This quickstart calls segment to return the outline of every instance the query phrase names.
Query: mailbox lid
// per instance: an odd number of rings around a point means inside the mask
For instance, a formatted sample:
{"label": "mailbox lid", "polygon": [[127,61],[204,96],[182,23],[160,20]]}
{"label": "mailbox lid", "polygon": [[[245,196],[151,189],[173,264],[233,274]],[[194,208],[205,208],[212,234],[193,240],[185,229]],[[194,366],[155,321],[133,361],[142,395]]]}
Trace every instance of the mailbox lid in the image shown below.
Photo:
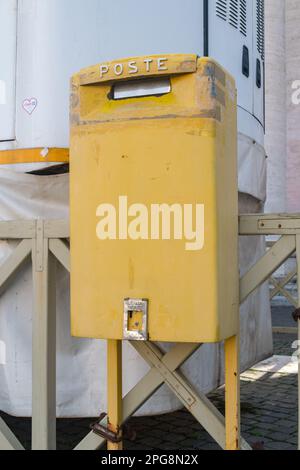
{"label": "mailbox lid", "polygon": [[[71,93],[71,127],[97,125],[106,122],[128,121],[138,119],[177,117],[189,117],[220,118],[221,108],[224,104],[224,87],[229,88],[234,100],[236,91],[233,79],[225,74],[224,70],[211,59],[203,58],[199,59],[196,55],[171,55],[164,56],[151,56],[133,60],[129,59],[116,62],[118,66],[122,63],[123,71],[120,76],[113,73],[115,62],[104,64],[108,71],[103,77],[101,70],[102,63],[81,72],[73,77]],[[129,83],[142,83],[147,84],[148,80],[160,82],[161,79],[168,79],[170,84],[170,92],[162,93],[156,93],[143,97],[134,97],[126,99],[114,99],[114,88],[120,84]],[[138,73],[128,78],[128,64],[133,63],[139,64]],[[146,73],[144,60],[156,64]],[[157,70],[159,60],[164,60],[163,70]]]}

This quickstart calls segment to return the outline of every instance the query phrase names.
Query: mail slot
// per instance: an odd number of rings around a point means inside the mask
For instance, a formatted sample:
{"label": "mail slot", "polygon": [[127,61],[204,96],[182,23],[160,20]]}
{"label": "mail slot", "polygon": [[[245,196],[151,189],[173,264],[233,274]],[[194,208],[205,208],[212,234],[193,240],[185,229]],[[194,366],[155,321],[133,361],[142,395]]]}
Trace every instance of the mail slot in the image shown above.
{"label": "mail slot", "polygon": [[72,334],[77,337],[178,342],[217,342],[235,335],[238,330],[238,222],[236,89],[234,79],[211,58],[199,58],[195,55],[173,55],[133,58],[97,65],[81,71],[73,77],[71,96],[70,202],[71,208],[71,322]]}

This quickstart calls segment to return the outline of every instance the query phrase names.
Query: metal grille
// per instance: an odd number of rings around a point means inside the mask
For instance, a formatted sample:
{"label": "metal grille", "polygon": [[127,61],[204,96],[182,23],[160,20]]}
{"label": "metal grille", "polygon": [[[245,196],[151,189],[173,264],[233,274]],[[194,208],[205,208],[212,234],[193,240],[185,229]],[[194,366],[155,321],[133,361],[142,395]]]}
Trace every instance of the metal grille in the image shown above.
{"label": "metal grille", "polygon": [[257,24],[257,49],[261,56],[264,61],[265,51],[265,24],[264,17],[265,13],[264,8],[264,0],[256,0],[256,4]]}
{"label": "metal grille", "polygon": [[235,28],[238,29],[239,20],[238,9],[239,5],[238,4],[238,0],[230,0],[229,5],[229,24]]}
{"label": "metal grille", "polygon": [[216,12],[217,16],[226,21],[227,21],[227,0],[217,0],[216,5]]}
{"label": "metal grille", "polygon": [[247,4],[246,0],[240,0],[240,12],[239,10],[240,18],[240,32],[245,36],[247,36]]}
{"label": "metal grille", "polygon": [[227,22],[234,28],[238,30],[245,36],[247,36],[247,0],[216,0],[216,15],[223,20]]}

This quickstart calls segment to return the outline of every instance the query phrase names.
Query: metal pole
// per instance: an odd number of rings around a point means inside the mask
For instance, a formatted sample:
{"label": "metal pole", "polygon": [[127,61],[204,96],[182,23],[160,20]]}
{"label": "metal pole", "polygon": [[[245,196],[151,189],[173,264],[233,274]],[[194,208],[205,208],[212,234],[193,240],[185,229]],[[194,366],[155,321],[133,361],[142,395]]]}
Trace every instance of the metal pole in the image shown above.
{"label": "metal pole", "polygon": [[[122,423],[122,341],[118,340],[107,340],[107,382],[108,404],[108,429],[114,433],[117,436],[121,437],[121,432],[120,427]],[[107,449],[111,451],[123,450],[123,445],[122,441],[117,443],[109,442],[107,444]]]}
{"label": "metal pole", "polygon": [[226,450],[240,450],[240,382],[239,359],[239,335],[230,338],[225,341],[225,416],[226,438]]}

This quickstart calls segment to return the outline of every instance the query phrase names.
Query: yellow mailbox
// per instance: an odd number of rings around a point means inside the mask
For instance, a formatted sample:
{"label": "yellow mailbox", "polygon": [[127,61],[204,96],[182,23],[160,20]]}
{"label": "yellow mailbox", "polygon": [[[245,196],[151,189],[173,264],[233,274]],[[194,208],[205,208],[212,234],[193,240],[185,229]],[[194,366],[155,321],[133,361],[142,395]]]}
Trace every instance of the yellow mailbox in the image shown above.
{"label": "yellow mailbox", "polygon": [[72,334],[79,337],[177,342],[216,342],[235,336],[238,326],[238,221],[236,92],[234,80],[213,60],[192,55],[164,55],[134,58],[96,65],[73,76],[71,104],[71,299]]}

